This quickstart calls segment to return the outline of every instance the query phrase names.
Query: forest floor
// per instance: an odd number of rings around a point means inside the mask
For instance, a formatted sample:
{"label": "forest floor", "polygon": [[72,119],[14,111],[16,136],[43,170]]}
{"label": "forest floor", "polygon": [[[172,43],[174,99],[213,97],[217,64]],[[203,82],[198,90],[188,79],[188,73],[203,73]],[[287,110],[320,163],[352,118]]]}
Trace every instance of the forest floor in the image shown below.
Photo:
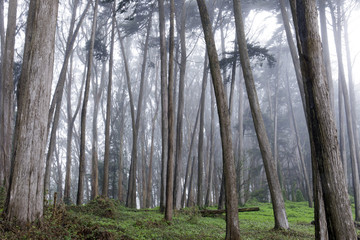
{"label": "forest floor", "polygon": [[[119,239],[124,240],[137,239],[177,239],[182,240],[199,239],[225,239],[225,213],[211,217],[202,217],[197,208],[189,208],[175,212],[173,222],[166,222],[158,209],[136,210],[125,208],[116,201],[99,198],[81,207],[74,206],[54,208],[51,201],[46,208],[43,222],[32,225],[25,229],[21,229],[14,224],[5,223],[0,219],[0,239]],[[260,211],[252,212],[239,212],[240,226],[242,239],[273,239],[277,240],[314,239],[314,226],[310,224],[313,219],[313,209],[309,208],[306,202],[286,202],[286,209],[290,227],[289,231],[273,231],[274,222],[272,208],[270,203],[249,202],[245,207],[259,207]],[[2,210],[2,205],[0,205],[0,213]]]}

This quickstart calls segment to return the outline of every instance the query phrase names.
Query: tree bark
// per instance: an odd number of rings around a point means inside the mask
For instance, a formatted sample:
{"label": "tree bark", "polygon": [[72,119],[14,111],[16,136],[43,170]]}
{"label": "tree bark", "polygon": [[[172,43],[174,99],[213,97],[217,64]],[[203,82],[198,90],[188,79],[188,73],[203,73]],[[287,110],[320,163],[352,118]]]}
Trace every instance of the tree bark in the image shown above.
{"label": "tree bark", "polygon": [[170,22],[169,45],[169,58],[168,81],[168,151],[167,172],[166,195],[165,220],[170,221],[172,220],[173,208],[173,202],[174,168],[174,152],[175,143],[174,134],[175,134],[174,127],[174,101],[173,97],[174,79],[174,49],[175,41],[174,43],[175,21],[174,17],[175,7],[174,0],[170,0]]}
{"label": "tree bark", "polygon": [[244,30],[244,26],[242,16],[240,2],[239,0],[233,0],[234,6],[236,29],[237,36],[239,47],[240,59],[242,67],[248,97],[255,129],[259,144],[263,160],[265,170],[270,192],[272,202],[275,221],[275,229],[288,229],[289,225],[287,220],[284,202],[275,164],[271,150],[260,108],[253,77],[250,65],[250,61],[248,55]]}
{"label": "tree bark", "polygon": [[104,176],[102,190],[102,196],[104,197],[108,197],[109,177],[109,168],[110,148],[110,132],[111,110],[111,102],[112,88],[113,68],[114,56],[113,58],[114,48],[115,29],[115,25],[116,17],[115,19],[116,9],[115,11],[116,5],[116,1],[113,2],[112,11],[112,21],[111,34],[110,47],[109,70],[107,96],[106,114],[105,129],[105,142],[104,165]]}
{"label": "tree bark", "polygon": [[[67,132],[66,155],[66,166],[65,175],[64,198],[64,203],[69,205],[72,203],[70,194],[71,188],[71,176],[72,154],[72,140],[74,124],[77,116],[80,109],[82,97],[82,94],[86,75],[84,74],[81,87],[80,89],[80,93],[74,114],[72,114],[71,103],[71,94],[73,75],[72,76],[73,61],[71,56],[70,63],[70,71],[67,84],[67,124],[68,124],[67,128]],[[86,66],[85,69],[86,71]]]}
{"label": "tree bark", "polygon": [[180,209],[181,205],[181,184],[182,166],[181,168],[182,162],[182,147],[183,141],[182,132],[184,105],[184,91],[187,59],[186,44],[185,30],[186,24],[186,0],[183,0],[182,6],[181,17],[180,42],[181,40],[181,52],[180,75],[179,84],[178,107],[177,114],[176,137],[176,146],[175,165],[174,188],[174,209]]}
{"label": "tree bark", "polygon": [[[335,124],[331,106],[322,54],[322,48],[320,38],[318,31],[318,24],[316,2],[308,0],[292,0],[293,18],[297,36],[298,50],[300,58],[303,79],[306,99],[306,109],[308,109],[307,122],[312,150],[313,171],[318,171],[319,174],[314,173],[315,181],[318,176],[321,186],[315,184],[314,188],[321,187],[320,190],[324,199],[324,205],[329,239],[355,239],[357,238],[352,218],[350,202],[349,203],[340,156]],[[316,221],[320,221],[316,210],[315,215]]]}
{"label": "tree bark", "polygon": [[43,214],[44,180],[44,171],[45,161],[44,157],[46,145],[46,134],[47,122],[53,72],[54,52],[55,34],[58,5],[58,0],[31,0],[27,19],[26,38],[23,59],[22,71],[18,87],[18,109],[17,113],[13,146],[11,172],[8,192],[4,210],[5,218],[10,221],[15,220],[23,226],[42,218]]}
{"label": "tree bark", "polygon": [[95,37],[95,33],[97,20],[98,4],[98,0],[95,0],[95,4],[94,8],[93,17],[92,27],[91,31],[90,46],[88,54],[87,72],[85,84],[84,97],[81,114],[81,122],[80,145],[80,150],[79,171],[78,188],[76,204],[81,205],[83,201],[84,191],[84,181],[86,168],[85,149],[86,148],[85,143],[86,120],[87,110],[87,105],[89,97],[90,83],[91,74],[93,62],[93,53]]}
{"label": "tree bark", "polygon": [[203,72],[202,87],[200,102],[200,117],[199,130],[198,151],[198,179],[197,184],[198,182],[197,191],[197,206],[202,208],[203,204],[203,186],[204,164],[204,156],[203,158],[204,152],[203,148],[204,142],[204,124],[205,102],[205,98],[206,88],[208,76],[208,62],[207,51],[205,54],[205,59],[203,68]]}
{"label": "tree bark", "polygon": [[336,44],[336,48],[338,63],[339,76],[339,80],[341,83],[342,94],[344,102],[348,136],[350,153],[351,161],[351,165],[353,185],[354,198],[355,202],[355,220],[360,222],[360,189],[358,163],[356,153],[356,146],[354,132],[353,127],[354,129],[352,118],[352,112],[349,93],[346,82],[345,76],[345,72],[343,63],[342,44],[342,35],[341,30],[342,26],[341,21],[341,7],[339,1],[337,4],[338,18],[336,22],[335,13],[333,7],[331,10],[333,21],[334,36]]}
{"label": "tree bark", "polygon": [[167,76],[167,59],[166,50],[165,27],[165,21],[164,4],[164,0],[158,0],[159,12],[159,20],[160,42],[160,46],[161,68],[161,96],[162,122],[161,124],[162,128],[161,133],[162,131],[162,144],[161,165],[161,169],[160,204],[160,211],[164,213],[165,207],[165,198],[166,176],[166,169],[168,145],[168,101],[167,84],[166,80]]}
{"label": "tree bark", "polygon": [[223,170],[225,178],[226,206],[226,239],[240,239],[239,220],[237,210],[237,205],[238,203],[236,189],[236,175],[235,170],[234,155],[232,147],[232,139],[229,109],[228,106],[225,91],[222,80],[218,57],[211,25],[205,2],[202,0],[197,0],[199,10],[207,48],[212,78],[217,104],[220,126],[220,130],[223,153]]}
{"label": "tree bark", "polygon": [[4,185],[6,189],[9,183],[11,150],[11,146],[13,137],[13,130],[14,100],[15,102],[14,93],[13,66],[14,60],[15,35],[16,27],[17,0],[12,0],[14,1],[9,1],[8,14],[6,35],[5,42],[5,46],[1,49],[5,52],[2,52],[3,58],[1,59],[2,63],[1,65],[2,69],[1,74],[2,74],[1,81],[2,79],[1,92],[1,102],[2,106],[1,117],[1,126],[0,134],[1,140],[0,163],[1,161],[0,167],[4,167],[0,171],[4,171],[4,176],[0,176],[0,186],[2,186],[1,181],[5,180],[4,181]]}

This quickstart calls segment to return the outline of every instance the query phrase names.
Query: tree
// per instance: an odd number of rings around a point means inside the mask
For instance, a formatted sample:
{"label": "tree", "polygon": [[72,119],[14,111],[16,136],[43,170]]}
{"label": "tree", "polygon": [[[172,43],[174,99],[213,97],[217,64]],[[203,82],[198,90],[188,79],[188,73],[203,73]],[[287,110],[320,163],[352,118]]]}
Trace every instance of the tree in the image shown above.
{"label": "tree", "polygon": [[166,197],[165,218],[168,222],[172,220],[173,204],[174,166],[174,156],[175,144],[174,133],[175,135],[174,126],[174,100],[173,96],[174,80],[174,49],[175,41],[174,43],[175,22],[174,15],[175,9],[174,0],[170,0],[170,17],[169,56],[168,82],[168,150],[166,186]]}
{"label": "tree", "polygon": [[110,131],[111,109],[111,97],[112,93],[113,63],[114,42],[115,34],[115,26],[116,20],[115,16],[116,12],[115,11],[116,1],[114,0],[112,6],[112,18],[111,23],[112,21],[111,32],[110,50],[109,69],[109,75],[108,80],[107,99],[106,114],[105,133],[105,143],[104,166],[104,176],[102,192],[102,196],[107,197],[108,197],[109,174],[110,142]]}
{"label": "tree", "polygon": [[242,17],[240,1],[238,0],[233,0],[236,27],[236,31],[239,48],[240,58],[247,92],[251,110],[251,112],[262,157],[270,192],[272,202],[275,221],[275,229],[288,229],[289,225],[287,220],[284,202],[275,164],[271,151],[270,144],[267,135],[258,100],[254,81],[250,65],[250,62],[247,50],[244,30],[244,26]]}
{"label": "tree", "polygon": [[160,67],[161,89],[161,119],[162,144],[161,163],[161,167],[160,206],[160,211],[165,211],[165,197],[166,175],[166,164],[168,145],[168,108],[167,85],[166,81],[167,73],[167,63],[166,50],[165,27],[165,19],[164,0],[158,0],[159,14],[159,21],[160,43],[160,55],[161,63]]}
{"label": "tree", "polygon": [[81,206],[83,199],[84,190],[85,166],[86,162],[85,157],[85,139],[87,107],[88,99],[89,99],[90,81],[93,62],[95,36],[96,22],[97,24],[98,1],[100,0],[95,0],[95,3],[93,15],[93,19],[91,33],[90,44],[88,53],[87,64],[87,73],[86,77],[84,93],[84,97],[81,114],[81,122],[80,145],[80,150],[79,171],[78,188],[76,204]]}
{"label": "tree", "polygon": [[3,167],[1,171],[4,171],[4,176],[0,176],[0,186],[2,185],[1,181],[5,180],[5,187],[7,187],[9,183],[10,163],[11,148],[13,129],[13,125],[14,93],[13,67],[14,59],[15,34],[16,28],[17,0],[9,2],[7,26],[4,50],[3,54],[2,63],[1,77],[2,81],[1,92],[1,103],[2,107],[1,116],[1,120],[2,126],[0,131],[1,143],[0,162],[2,163]]}
{"label": "tree", "polygon": [[197,0],[199,10],[203,29],[205,38],[213,84],[217,103],[220,126],[220,130],[223,153],[223,169],[225,180],[226,204],[226,239],[240,239],[239,222],[237,208],[238,203],[236,189],[236,179],[234,157],[232,146],[232,139],[230,126],[230,115],[228,109],[225,91],[222,81],[220,67],[216,48],[212,31],[211,21],[210,21],[205,2],[202,0]]}
{"label": "tree", "polygon": [[7,220],[16,220],[23,226],[43,217],[43,200],[44,194],[43,190],[44,178],[43,171],[45,164],[44,156],[46,145],[46,135],[48,112],[51,90],[51,86],[53,70],[55,34],[58,5],[58,0],[30,0],[27,22],[25,47],[24,52],[22,70],[18,88],[18,109],[17,113],[13,146],[13,152],[11,158],[12,163],[9,186],[4,211]]}
{"label": "tree", "polygon": [[[319,177],[322,196],[324,200],[324,204],[328,235],[329,239],[355,239],[357,238],[352,218],[350,203],[345,183],[335,125],[329,94],[328,82],[326,77],[322,54],[322,48],[319,33],[316,5],[316,1],[302,0],[292,0],[291,5],[297,37],[297,43],[300,60],[304,86],[307,112],[306,116],[311,146],[312,162],[313,172],[320,174],[313,177]],[[319,222],[321,216],[318,215],[319,206],[315,205],[315,221]],[[316,238],[320,239],[318,233],[316,229]]]}

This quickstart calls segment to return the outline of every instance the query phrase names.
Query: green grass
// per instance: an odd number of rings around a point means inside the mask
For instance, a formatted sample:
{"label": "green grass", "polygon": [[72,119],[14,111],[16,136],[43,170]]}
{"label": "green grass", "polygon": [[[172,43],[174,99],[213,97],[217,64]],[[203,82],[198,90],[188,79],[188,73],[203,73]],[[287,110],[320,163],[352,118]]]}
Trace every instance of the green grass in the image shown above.
{"label": "green grass", "polygon": [[[120,206],[118,202],[111,200],[97,199],[97,200],[80,207],[73,206],[60,209],[53,216],[53,210],[50,206],[46,211],[42,225],[35,225],[28,229],[20,229],[13,225],[0,222],[0,239],[118,239],[122,239],[126,240],[133,239],[139,240],[144,239],[154,239],[158,240],[165,239],[173,240],[208,239],[224,239],[226,224],[224,214],[213,217],[202,217],[196,208],[189,208],[174,213],[173,222],[166,222],[163,215],[156,209],[138,210],[136,211]],[[313,210],[308,207],[306,202],[286,202],[286,209],[290,226],[290,230],[286,231],[277,231],[273,230],[274,222],[272,208],[270,203],[260,203],[254,202],[244,207],[251,207],[256,206],[260,207],[260,211],[254,212],[245,212],[239,213],[240,227],[241,235],[243,240],[257,239],[275,239],[279,240],[284,239],[288,240],[303,239],[314,239],[314,226],[309,223],[313,220]]]}

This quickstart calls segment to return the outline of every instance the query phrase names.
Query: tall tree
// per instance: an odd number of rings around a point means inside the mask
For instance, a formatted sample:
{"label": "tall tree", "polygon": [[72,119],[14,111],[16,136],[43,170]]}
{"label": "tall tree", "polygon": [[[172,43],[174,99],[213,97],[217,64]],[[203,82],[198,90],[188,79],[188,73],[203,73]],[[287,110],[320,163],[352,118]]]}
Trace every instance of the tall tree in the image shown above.
{"label": "tall tree", "polygon": [[167,150],[168,150],[168,112],[167,81],[166,83],[167,75],[167,61],[166,48],[165,25],[165,17],[164,0],[158,0],[159,14],[159,20],[160,42],[160,53],[161,63],[160,67],[161,87],[161,122],[162,142],[161,165],[160,203],[160,211],[165,211],[165,198],[166,176]]}
{"label": "tall tree", "polygon": [[104,166],[104,175],[102,191],[102,196],[104,197],[108,197],[109,173],[109,169],[110,147],[110,131],[111,109],[111,102],[112,88],[113,68],[113,64],[114,60],[113,58],[115,33],[116,13],[115,9],[116,5],[116,0],[114,0],[112,6],[111,34],[110,47],[109,70],[107,96],[106,114],[105,131],[105,143]]}
{"label": "tall tree", "polygon": [[43,200],[44,194],[43,190],[44,178],[43,171],[45,163],[44,155],[46,146],[46,136],[47,122],[53,72],[54,52],[55,34],[58,5],[58,0],[31,0],[28,13],[25,43],[21,76],[19,81],[18,90],[18,109],[17,113],[13,146],[13,151],[11,159],[12,163],[9,186],[4,211],[5,215],[8,220],[16,220],[23,226],[34,221],[43,216]]}
{"label": "tall tree", "polygon": [[222,80],[219,62],[212,29],[211,23],[205,2],[202,0],[197,0],[199,10],[204,34],[205,38],[213,84],[216,98],[220,125],[220,130],[223,153],[223,169],[225,180],[226,204],[226,239],[240,239],[239,223],[237,207],[238,203],[236,189],[236,175],[235,170],[234,155],[232,147],[232,139],[229,109],[228,106],[225,91]]}
{"label": "tall tree", "polygon": [[275,221],[275,229],[288,229],[289,226],[286,214],[284,202],[276,168],[276,165],[271,152],[271,147],[267,135],[258,99],[253,76],[252,73],[247,48],[241,9],[240,0],[233,0],[236,27],[236,31],[239,47],[240,59],[248,97],[255,129],[259,145],[263,160],[265,170],[270,192],[272,202]]}
{"label": "tall tree", "polygon": [[185,31],[186,23],[186,0],[183,0],[182,4],[181,17],[180,35],[181,49],[180,75],[179,84],[178,107],[177,113],[176,134],[176,146],[175,165],[174,188],[174,208],[179,209],[181,202],[181,183],[180,178],[181,180],[182,150],[183,137],[182,134],[183,117],[184,107],[184,92],[186,69],[187,60],[186,41]]}
{"label": "tall tree", "polygon": [[174,49],[175,43],[174,39],[175,27],[175,7],[174,0],[170,0],[170,22],[169,45],[169,58],[168,81],[168,150],[166,186],[166,197],[165,218],[168,222],[172,220],[173,206],[173,202],[174,168],[174,159],[175,141],[174,137],[175,131],[174,126],[174,113],[175,115],[174,106],[173,90],[174,86]]}
{"label": "tall tree", "polygon": [[97,20],[98,4],[99,0],[95,0],[95,4],[93,14],[91,34],[90,43],[87,60],[87,73],[86,77],[84,93],[84,97],[81,114],[81,122],[80,145],[80,150],[79,171],[78,188],[76,204],[81,205],[83,200],[84,188],[84,181],[86,168],[85,166],[86,162],[85,155],[85,150],[86,124],[87,106],[89,97],[90,83],[92,69],[93,61],[93,55],[95,36],[95,32]]}
{"label": "tall tree", "polygon": [[5,187],[7,187],[9,183],[10,165],[11,146],[13,137],[13,125],[14,93],[13,67],[14,59],[15,36],[16,26],[17,0],[9,1],[8,15],[6,35],[3,56],[1,65],[2,69],[1,74],[2,74],[1,99],[2,108],[1,115],[1,124],[2,122],[0,133],[1,141],[0,161],[3,165],[4,177],[1,176],[0,185],[1,186],[1,181],[5,180]]}
{"label": "tall tree", "polygon": [[[318,31],[318,24],[316,2],[309,0],[291,0],[292,13],[297,36],[297,42],[301,65],[305,94],[307,114],[306,114],[308,130],[310,137],[312,160],[313,172],[318,171],[321,184],[322,195],[324,200],[325,214],[329,239],[356,239],[356,233],[352,218],[350,203],[345,183],[339,148],[337,138],[336,129],[330,101],[328,83],[326,77],[322,54],[322,48],[320,38]],[[319,217],[316,213],[315,209],[315,220],[319,222]],[[316,239],[320,238],[316,231]],[[319,207],[315,203],[315,208]]]}

